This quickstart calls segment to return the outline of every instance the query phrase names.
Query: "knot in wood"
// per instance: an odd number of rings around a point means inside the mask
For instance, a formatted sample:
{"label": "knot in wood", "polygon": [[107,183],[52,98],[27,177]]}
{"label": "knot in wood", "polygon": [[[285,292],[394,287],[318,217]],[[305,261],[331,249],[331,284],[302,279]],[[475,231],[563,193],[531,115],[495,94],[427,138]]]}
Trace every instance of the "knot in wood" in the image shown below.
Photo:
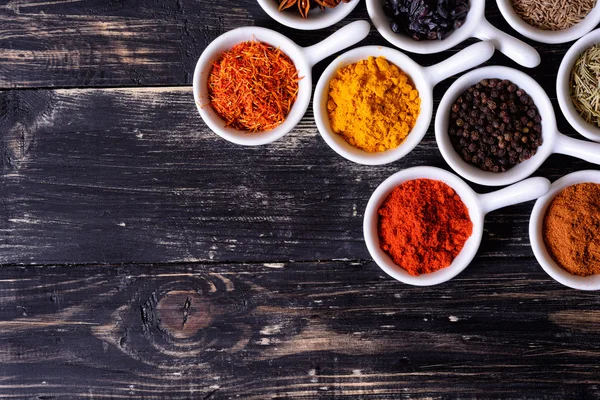
{"label": "knot in wood", "polygon": [[34,139],[40,128],[46,124],[51,117],[52,111],[52,96],[46,91],[8,91],[0,93],[0,174],[9,173],[18,168],[20,163],[25,159],[34,143]]}
{"label": "knot in wood", "polygon": [[160,326],[174,337],[180,339],[185,339],[195,336],[200,330],[210,326],[213,319],[212,309],[210,301],[191,290],[174,290],[165,294],[163,298],[159,300],[156,308]]}

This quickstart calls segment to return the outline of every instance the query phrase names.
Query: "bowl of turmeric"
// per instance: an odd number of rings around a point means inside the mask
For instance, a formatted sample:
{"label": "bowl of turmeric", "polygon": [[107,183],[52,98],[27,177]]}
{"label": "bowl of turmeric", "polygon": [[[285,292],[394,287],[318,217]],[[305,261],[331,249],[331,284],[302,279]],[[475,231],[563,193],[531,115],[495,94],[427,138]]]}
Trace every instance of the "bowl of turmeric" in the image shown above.
{"label": "bowl of turmeric", "polygon": [[382,165],[398,160],[414,149],[422,140],[431,122],[433,111],[433,87],[445,79],[475,67],[488,60],[494,53],[494,46],[488,42],[481,42],[472,45],[446,60],[433,66],[423,67],[404,54],[394,49],[378,46],[365,46],[348,51],[335,59],[322,74],[316,86],[313,104],[315,121],[322,137],[333,150],[346,159],[363,165]]}
{"label": "bowl of turmeric", "polygon": [[434,167],[413,167],[398,172],[381,183],[371,196],[364,214],[363,230],[366,245],[374,261],[389,275],[398,281],[417,286],[429,286],[443,283],[455,277],[469,265],[477,253],[482,239],[485,215],[494,210],[539,198],[548,192],[551,183],[546,179],[539,177],[531,178],[494,192],[483,194],[476,193],[463,180],[453,173]]}

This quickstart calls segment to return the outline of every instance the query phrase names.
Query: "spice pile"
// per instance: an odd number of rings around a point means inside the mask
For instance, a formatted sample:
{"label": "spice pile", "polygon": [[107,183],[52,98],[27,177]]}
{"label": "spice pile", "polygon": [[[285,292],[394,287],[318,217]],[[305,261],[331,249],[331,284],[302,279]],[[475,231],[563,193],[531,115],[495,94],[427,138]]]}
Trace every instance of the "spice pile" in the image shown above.
{"label": "spice pile", "polygon": [[304,18],[308,18],[309,11],[317,7],[324,11],[327,8],[334,8],[338,6],[341,2],[347,3],[351,0],[279,0],[279,5],[278,9],[280,12],[288,9],[297,11]]}
{"label": "spice pile", "polygon": [[368,152],[380,152],[398,147],[411,131],[415,124],[420,111],[420,100],[418,92],[410,81],[409,77],[395,65],[390,63],[384,57],[370,58],[341,68],[330,82],[329,95],[327,106],[331,128],[336,133],[342,136],[350,145]]}
{"label": "spice pile", "polygon": [[455,30],[462,26],[469,10],[469,0],[385,0],[384,5],[384,11],[387,16],[391,18],[391,28],[394,33],[405,33],[417,40],[428,40],[443,39]]}
{"label": "spice pile", "polygon": [[468,209],[453,189],[443,182],[429,179],[417,179],[402,183],[391,192],[379,209],[378,234],[381,248],[399,266],[414,276],[434,272],[450,265],[463,248],[465,243],[472,234],[473,225],[469,217]]}
{"label": "spice pile", "polygon": [[589,123],[600,127],[600,44],[596,44],[581,54],[575,63],[571,71],[570,79],[571,97],[573,104],[584,120]]}
{"label": "spice pile", "polygon": [[208,81],[208,88],[210,104],[217,114],[226,122],[226,126],[251,132],[257,132],[270,130],[280,125],[288,115],[297,97],[299,86],[298,72],[292,60],[280,50],[263,43],[255,41],[249,41],[237,45],[223,54],[213,65]]}
{"label": "spice pile", "polygon": [[569,28],[582,21],[595,6],[597,0],[512,0],[513,7],[518,16],[526,22],[534,27],[544,30],[558,31]]}
{"label": "spice pile", "polygon": [[565,189],[555,197],[547,209],[543,224],[543,236],[546,247],[550,255],[558,265],[573,275],[588,276],[600,273],[600,184],[588,183],[581,183]]}
{"label": "spice pile", "polygon": [[463,160],[485,171],[504,172],[535,155],[538,147],[542,145],[542,134],[541,117],[533,100],[526,92],[508,80],[486,79],[472,86],[459,97],[452,106],[448,131],[452,145]]}

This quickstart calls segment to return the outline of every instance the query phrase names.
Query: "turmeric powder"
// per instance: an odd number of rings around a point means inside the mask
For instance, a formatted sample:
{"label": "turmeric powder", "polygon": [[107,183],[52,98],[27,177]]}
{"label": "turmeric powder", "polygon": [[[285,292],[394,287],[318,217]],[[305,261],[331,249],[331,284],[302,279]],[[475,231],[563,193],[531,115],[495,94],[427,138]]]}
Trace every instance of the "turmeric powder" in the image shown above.
{"label": "turmeric powder", "polygon": [[332,130],[343,137],[351,145],[370,153],[381,152],[398,147],[414,127],[420,111],[420,101],[419,94],[406,74],[383,57],[369,58],[339,69],[330,83],[327,107]]}

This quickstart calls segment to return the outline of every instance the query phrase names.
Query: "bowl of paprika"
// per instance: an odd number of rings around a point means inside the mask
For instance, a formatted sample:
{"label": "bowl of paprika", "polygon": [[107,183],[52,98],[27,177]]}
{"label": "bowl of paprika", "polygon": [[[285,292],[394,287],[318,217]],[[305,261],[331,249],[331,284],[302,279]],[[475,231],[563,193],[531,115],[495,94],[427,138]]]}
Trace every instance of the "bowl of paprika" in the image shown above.
{"label": "bowl of paprika", "polygon": [[363,230],[366,245],[374,261],[390,276],[402,282],[417,286],[429,286],[443,283],[455,277],[468,266],[478,251],[483,235],[484,218],[487,213],[508,206],[536,199],[545,194],[550,188],[550,182],[542,177],[531,178],[500,190],[484,194],[477,194],[459,177],[447,171],[433,167],[414,167],[397,172],[379,185],[370,198],[364,216]]}
{"label": "bowl of paprika", "polygon": [[314,117],[319,131],[326,143],[337,153],[348,160],[365,165],[382,165],[398,160],[410,152],[421,142],[429,127],[433,112],[433,90],[437,84],[450,77],[477,66],[491,58],[494,52],[493,44],[486,42],[480,42],[472,45],[446,60],[432,66],[423,67],[399,51],[391,48],[379,46],[364,46],[346,52],[335,59],[322,74],[316,86],[313,104]]}
{"label": "bowl of paprika", "polygon": [[[317,44],[304,48],[299,46],[282,34],[269,29],[258,27],[243,27],[229,31],[215,39],[204,51],[197,62],[193,79],[193,93],[198,112],[208,127],[216,134],[233,143],[250,146],[268,144],[282,137],[294,128],[304,116],[310,102],[312,91],[312,67],[321,60],[364,39],[370,31],[370,24],[366,21],[354,21]],[[263,46],[256,56],[240,45],[248,47]],[[258,124],[271,115],[278,118],[269,118],[268,124]],[[267,88],[265,80],[270,84]],[[247,64],[239,65],[243,61]]]}
{"label": "bowl of paprika", "polygon": [[566,175],[553,183],[548,193],[537,200],[532,211],[529,227],[530,242],[537,261],[548,275],[558,282],[568,287],[580,290],[600,290],[600,231],[598,227],[600,223],[600,170],[583,170]]}

